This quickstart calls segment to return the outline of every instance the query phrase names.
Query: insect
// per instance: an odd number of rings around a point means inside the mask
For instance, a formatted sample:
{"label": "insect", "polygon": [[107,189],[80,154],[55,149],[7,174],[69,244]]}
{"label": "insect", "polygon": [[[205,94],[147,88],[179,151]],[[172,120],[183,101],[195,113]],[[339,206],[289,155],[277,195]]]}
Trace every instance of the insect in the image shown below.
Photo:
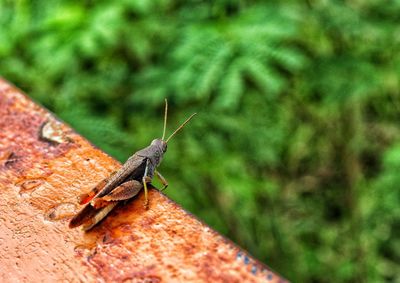
{"label": "insect", "polygon": [[115,172],[95,186],[91,191],[80,196],[80,204],[85,205],[70,221],[69,226],[71,228],[82,226],[85,231],[89,230],[108,215],[119,202],[132,198],[138,194],[144,188],[145,203],[145,207],[148,208],[148,191],[147,184],[150,184],[155,174],[163,185],[162,191],[168,186],[168,182],[157,170],[167,149],[167,144],[171,138],[187,124],[193,117],[196,113],[193,114],[188,118],[164,141],[166,129],[168,105],[167,100],[165,100],[165,106],[163,134],[161,139],[154,139],[150,145],[138,151],[131,156],[119,170]]}

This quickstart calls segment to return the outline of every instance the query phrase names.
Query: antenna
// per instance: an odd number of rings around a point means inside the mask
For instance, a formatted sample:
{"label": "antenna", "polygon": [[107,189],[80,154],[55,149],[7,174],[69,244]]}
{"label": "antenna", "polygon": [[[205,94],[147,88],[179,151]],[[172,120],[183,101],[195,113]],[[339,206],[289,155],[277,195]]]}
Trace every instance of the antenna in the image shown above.
{"label": "antenna", "polygon": [[163,131],[162,140],[164,140],[166,131],[167,120],[168,104],[166,97],[165,99],[165,106],[164,121]]}
{"label": "antenna", "polygon": [[184,122],[169,136],[165,142],[168,143],[169,140],[179,131],[197,114],[198,113],[193,113],[189,118],[184,121],[186,122]]}

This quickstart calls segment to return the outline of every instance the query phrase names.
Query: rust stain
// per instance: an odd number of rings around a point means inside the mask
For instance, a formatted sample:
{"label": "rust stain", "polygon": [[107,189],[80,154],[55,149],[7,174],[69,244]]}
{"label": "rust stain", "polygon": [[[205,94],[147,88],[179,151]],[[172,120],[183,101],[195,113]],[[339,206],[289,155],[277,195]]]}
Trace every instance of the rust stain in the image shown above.
{"label": "rust stain", "polygon": [[150,206],[148,210],[143,209],[143,195],[118,207],[102,222],[88,233],[68,228],[68,218],[79,209],[77,196],[89,190],[101,180],[120,167],[119,163],[96,148],[51,114],[34,103],[13,86],[0,79],[0,188],[2,195],[0,202],[0,281],[25,282],[42,281],[95,282],[286,282],[282,278],[254,259],[245,252],[181,209],[178,205],[156,190],[149,190]]}

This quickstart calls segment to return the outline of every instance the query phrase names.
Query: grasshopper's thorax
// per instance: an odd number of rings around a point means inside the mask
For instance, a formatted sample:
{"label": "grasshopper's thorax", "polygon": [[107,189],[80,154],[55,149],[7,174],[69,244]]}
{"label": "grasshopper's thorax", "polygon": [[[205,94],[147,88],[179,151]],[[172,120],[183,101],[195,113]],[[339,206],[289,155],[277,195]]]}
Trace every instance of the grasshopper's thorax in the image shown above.
{"label": "grasshopper's thorax", "polygon": [[151,164],[153,168],[158,167],[162,160],[163,156],[167,149],[167,143],[161,139],[154,139],[149,146],[137,152],[138,155],[149,159]]}
{"label": "grasshopper's thorax", "polygon": [[163,156],[167,149],[167,144],[164,140],[160,139],[155,139],[151,142],[150,146],[154,148],[154,152],[153,159],[150,161],[156,166],[157,166],[161,163]]}

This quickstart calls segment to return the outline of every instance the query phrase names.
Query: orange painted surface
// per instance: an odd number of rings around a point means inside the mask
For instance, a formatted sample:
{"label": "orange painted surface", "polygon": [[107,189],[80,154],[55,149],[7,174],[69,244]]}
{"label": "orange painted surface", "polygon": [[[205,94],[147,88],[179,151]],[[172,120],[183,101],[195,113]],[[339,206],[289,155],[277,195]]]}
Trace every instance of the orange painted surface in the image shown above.
{"label": "orange painted surface", "polygon": [[114,210],[107,218],[91,231],[86,233],[78,229],[68,229],[68,221],[79,208],[77,197],[121,166],[114,159],[97,149],[50,113],[36,104],[7,82],[0,79],[0,188],[2,196],[0,202],[0,282],[97,282],[283,282],[284,280],[230,242],[189,214],[158,191],[150,190],[150,206],[148,210],[143,209],[143,194]]}

